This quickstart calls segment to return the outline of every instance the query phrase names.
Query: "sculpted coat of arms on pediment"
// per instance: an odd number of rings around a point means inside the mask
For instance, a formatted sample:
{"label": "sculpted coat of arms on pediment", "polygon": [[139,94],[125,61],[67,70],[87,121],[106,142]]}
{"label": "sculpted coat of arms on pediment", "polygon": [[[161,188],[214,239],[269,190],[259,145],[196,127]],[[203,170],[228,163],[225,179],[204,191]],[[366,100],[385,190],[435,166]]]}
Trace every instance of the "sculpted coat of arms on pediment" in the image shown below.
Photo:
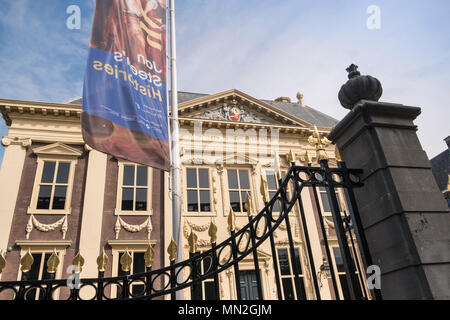
{"label": "sculpted coat of arms on pediment", "polygon": [[224,104],[220,109],[211,110],[206,112],[195,116],[195,118],[212,120],[225,121],[241,122],[250,123],[256,123],[271,124],[266,119],[253,113],[247,111],[243,106],[235,105],[230,105]]}

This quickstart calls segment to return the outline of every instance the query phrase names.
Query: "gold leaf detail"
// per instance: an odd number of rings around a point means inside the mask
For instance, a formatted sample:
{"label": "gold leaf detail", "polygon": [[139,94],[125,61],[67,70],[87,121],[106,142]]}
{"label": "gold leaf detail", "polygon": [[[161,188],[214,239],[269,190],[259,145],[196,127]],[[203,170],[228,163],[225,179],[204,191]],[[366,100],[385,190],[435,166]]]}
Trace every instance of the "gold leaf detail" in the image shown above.
{"label": "gold leaf detail", "polygon": [[78,267],[78,272],[82,273],[82,268],[84,265],[85,261],[79,251],[78,253],[74,258],[72,261],[72,265]]}
{"label": "gold leaf detail", "polygon": [[56,249],[55,248],[52,254],[47,262],[47,272],[50,273],[55,273],[60,262],[60,260],[56,251]]}
{"label": "gold leaf detail", "polygon": [[213,223],[215,222],[211,221],[208,232],[208,236],[209,235],[211,239],[211,243],[216,243],[217,239],[217,226]]}
{"label": "gold leaf detail", "polygon": [[105,252],[104,248],[103,247],[102,252],[97,259],[97,264],[99,273],[100,272],[104,272],[108,263],[108,257]]}
{"label": "gold leaf detail", "polygon": [[154,256],[155,254],[152,245],[149,244],[149,245],[144,255],[145,263],[146,267],[148,268],[152,266],[154,260]]}
{"label": "gold leaf detail", "polygon": [[132,257],[130,253],[127,248],[126,252],[123,253],[121,259],[120,257],[120,262],[122,271],[127,272],[129,272],[131,268],[132,261]]}
{"label": "gold leaf detail", "polygon": [[171,239],[171,241],[168,247],[167,251],[169,255],[169,259],[170,261],[174,261],[176,259],[178,246],[177,245],[173,239]]}
{"label": "gold leaf detail", "polygon": [[236,229],[236,221],[235,223],[236,218],[235,214],[232,208],[230,206],[230,210],[228,218],[228,224],[230,232],[235,231]]}
{"label": "gold leaf detail", "polygon": [[29,249],[27,253],[22,257],[20,261],[21,265],[21,271],[25,273],[30,271],[31,269],[31,267],[34,261],[34,259],[32,256],[30,249]]}
{"label": "gold leaf detail", "polygon": [[191,234],[189,236],[188,240],[190,251],[190,253],[193,253],[197,252],[197,242],[198,238],[196,234],[191,230]]}

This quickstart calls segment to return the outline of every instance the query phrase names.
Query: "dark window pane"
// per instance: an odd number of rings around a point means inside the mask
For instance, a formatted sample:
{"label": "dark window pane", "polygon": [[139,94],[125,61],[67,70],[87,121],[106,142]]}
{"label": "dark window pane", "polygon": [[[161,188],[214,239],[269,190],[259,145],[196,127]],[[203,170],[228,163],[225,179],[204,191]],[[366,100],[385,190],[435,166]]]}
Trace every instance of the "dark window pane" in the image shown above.
{"label": "dark window pane", "polygon": [[123,181],[123,185],[132,186],[134,185],[135,170],[135,166],[126,166],[128,165],[124,166]]}
{"label": "dark window pane", "polygon": [[46,280],[50,279],[50,276],[48,272],[47,271],[47,263],[52,254],[50,253],[46,253],[44,259],[43,271],[42,276],[42,280]]}
{"label": "dark window pane", "polygon": [[146,272],[145,271],[145,264],[144,253],[142,252],[135,252],[133,255],[133,274],[142,273]]}
{"label": "dark window pane", "polygon": [[188,190],[187,194],[188,198],[188,211],[191,212],[198,212],[198,192],[194,190]]}
{"label": "dark window pane", "polygon": [[278,249],[278,255],[280,267],[281,275],[291,275],[291,272],[288,257],[288,253],[287,249]]}
{"label": "dark window pane", "polygon": [[134,197],[133,193],[134,189],[128,188],[123,188],[122,191],[122,210],[131,211],[133,210]]}
{"label": "dark window pane", "polygon": [[293,250],[295,251],[295,255],[298,269],[299,274],[301,275],[303,273],[302,270],[301,262],[299,254],[299,250],[300,249],[296,248]]}
{"label": "dark window pane", "polygon": [[329,204],[327,193],[320,193],[321,198],[324,212],[331,212],[331,211],[330,202]]}
{"label": "dark window pane", "polygon": [[240,188],[243,189],[250,189],[249,181],[248,172],[247,170],[239,170]]}
{"label": "dark window pane", "polygon": [[304,278],[299,278],[300,286],[299,292],[297,292],[297,299],[302,300],[306,300],[306,292],[304,282]]}
{"label": "dark window pane", "polygon": [[237,171],[235,170],[228,170],[227,173],[228,173],[228,177],[229,189],[238,189]]}
{"label": "dark window pane", "polygon": [[333,251],[335,259],[335,261],[338,272],[345,272],[344,267],[343,261],[341,253],[340,248],[333,247]]}
{"label": "dark window pane", "polygon": [[54,176],[56,164],[56,162],[44,162],[44,166],[42,176],[41,183],[53,183]]}
{"label": "dark window pane", "polygon": [[294,300],[294,295],[292,283],[292,279],[290,278],[283,278],[282,281],[284,296],[285,300]]}
{"label": "dark window pane", "polygon": [[230,199],[230,205],[234,212],[241,212],[240,203],[239,192],[234,191],[230,191],[229,193]]}
{"label": "dark window pane", "polygon": [[67,187],[63,186],[56,186],[55,189],[53,200],[52,209],[59,210],[63,210],[65,207],[66,197]]}
{"label": "dark window pane", "polygon": [[39,194],[38,199],[37,205],[37,209],[49,209],[50,207],[50,199],[52,190],[52,186],[40,186]]}
{"label": "dark window pane", "polygon": [[[272,212],[280,212],[280,202],[278,201],[276,201],[273,206]],[[274,191],[270,191],[269,194],[269,198],[271,199],[275,196],[276,192]]]}
{"label": "dark window pane", "polygon": [[275,175],[273,171],[266,171],[266,177],[268,184],[268,189],[271,190],[277,190],[277,184]]}
{"label": "dark window pane", "polygon": [[211,211],[210,200],[210,193],[211,192],[202,190],[201,192],[200,190],[200,211],[205,212],[209,212]]}
{"label": "dark window pane", "polygon": [[200,169],[198,170],[199,180],[199,187],[202,188],[209,188],[209,180],[208,169]]}
{"label": "dark window pane", "polygon": [[58,171],[57,176],[56,183],[61,183],[65,184],[68,183],[68,179],[70,167],[70,163],[63,162],[63,163],[60,162],[58,166]]}
{"label": "dark window pane", "polygon": [[147,189],[145,188],[137,188],[136,191],[136,211],[146,211],[147,209]]}
{"label": "dark window pane", "polygon": [[39,275],[39,271],[41,263],[42,255],[41,253],[35,253],[37,254],[32,254],[32,256],[34,260],[29,273],[27,280],[38,280]]}
{"label": "dark window pane", "polygon": [[148,168],[144,166],[138,166],[137,169],[137,180],[136,185],[139,186],[148,186]]}
{"label": "dark window pane", "polygon": [[204,287],[205,295],[204,300],[216,300],[215,287],[215,286],[214,282],[210,281],[206,281],[208,282],[204,282]]}
{"label": "dark window pane", "polygon": [[187,188],[196,188],[197,186],[197,170],[195,169],[187,169],[186,172],[187,180],[186,178],[187,184]]}

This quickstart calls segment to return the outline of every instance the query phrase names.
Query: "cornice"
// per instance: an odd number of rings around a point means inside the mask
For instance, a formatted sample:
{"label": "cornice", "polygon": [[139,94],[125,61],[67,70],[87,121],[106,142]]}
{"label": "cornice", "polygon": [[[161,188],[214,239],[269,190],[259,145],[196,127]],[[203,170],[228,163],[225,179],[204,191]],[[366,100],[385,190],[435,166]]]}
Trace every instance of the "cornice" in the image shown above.
{"label": "cornice", "polygon": [[12,145],[19,145],[25,148],[31,146],[32,142],[32,140],[28,138],[9,137],[6,136],[1,139],[1,144],[6,147]]}

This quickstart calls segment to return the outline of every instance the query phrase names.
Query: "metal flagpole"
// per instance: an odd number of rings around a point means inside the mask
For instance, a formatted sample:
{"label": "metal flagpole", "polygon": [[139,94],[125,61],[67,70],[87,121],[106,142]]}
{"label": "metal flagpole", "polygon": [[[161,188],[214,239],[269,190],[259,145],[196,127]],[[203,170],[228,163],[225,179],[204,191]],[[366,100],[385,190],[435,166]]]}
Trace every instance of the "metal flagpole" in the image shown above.
{"label": "metal flagpole", "polygon": [[[171,72],[171,98],[172,103],[171,114],[171,160],[172,204],[172,236],[178,247],[176,263],[182,261],[181,226],[181,204],[180,165],[179,134],[177,84],[176,51],[175,18],[175,0],[170,0],[170,46],[171,50],[170,54]],[[183,293],[180,289],[176,295],[177,300],[183,300]]]}

